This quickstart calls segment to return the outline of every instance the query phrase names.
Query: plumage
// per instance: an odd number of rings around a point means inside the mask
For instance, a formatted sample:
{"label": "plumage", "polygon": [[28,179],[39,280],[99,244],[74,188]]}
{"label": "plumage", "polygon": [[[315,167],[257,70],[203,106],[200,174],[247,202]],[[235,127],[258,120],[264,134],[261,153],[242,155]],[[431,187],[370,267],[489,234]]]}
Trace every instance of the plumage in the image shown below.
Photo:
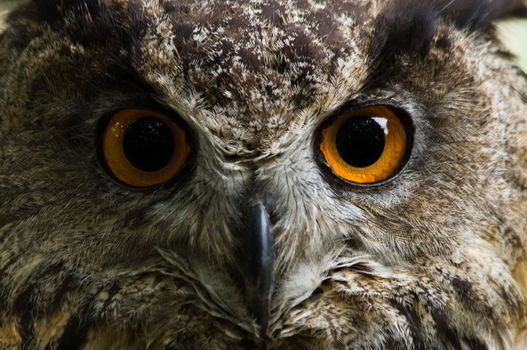
{"label": "plumage", "polygon": [[[521,349],[527,345],[525,264],[527,229],[527,80],[493,33],[495,20],[526,13],[522,1],[280,0],[34,0],[10,14],[0,40],[0,349]],[[328,168],[319,144],[323,126],[349,110],[385,105],[411,119],[412,146],[405,169],[382,184],[360,186],[344,181]],[[155,188],[129,188],[109,173],[100,136],[110,116],[129,108],[155,109],[182,121],[192,151],[183,170],[173,180]],[[247,252],[256,237],[272,244],[272,269]],[[262,228],[247,230],[250,209],[256,203],[261,207]],[[259,285],[261,275],[272,279],[270,288]]]}

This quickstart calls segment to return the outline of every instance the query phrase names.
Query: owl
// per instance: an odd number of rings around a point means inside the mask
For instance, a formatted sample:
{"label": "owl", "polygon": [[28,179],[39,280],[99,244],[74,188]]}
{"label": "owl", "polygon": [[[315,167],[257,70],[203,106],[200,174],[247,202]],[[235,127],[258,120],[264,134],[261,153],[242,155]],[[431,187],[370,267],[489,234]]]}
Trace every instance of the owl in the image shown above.
{"label": "owl", "polygon": [[0,40],[0,349],[218,349],[372,349],[527,349],[527,80],[499,41],[494,24],[502,18],[526,15],[525,3],[509,0],[29,0],[8,16]]}

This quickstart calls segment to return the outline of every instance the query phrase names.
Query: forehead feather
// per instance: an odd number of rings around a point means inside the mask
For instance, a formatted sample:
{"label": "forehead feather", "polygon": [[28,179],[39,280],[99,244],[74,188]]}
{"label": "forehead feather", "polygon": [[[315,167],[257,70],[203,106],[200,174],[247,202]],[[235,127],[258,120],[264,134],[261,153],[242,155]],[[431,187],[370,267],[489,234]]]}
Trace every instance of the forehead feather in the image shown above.
{"label": "forehead feather", "polygon": [[[166,56],[176,58],[165,62],[179,67],[181,73],[195,90],[205,95],[211,104],[236,103],[237,112],[250,112],[265,113],[267,108],[274,108],[273,102],[280,103],[285,97],[297,108],[302,108],[310,104],[321,89],[331,81],[333,76],[342,74],[343,62],[356,61],[366,51],[358,45],[366,34],[352,25],[358,13],[364,16],[367,7],[348,4],[348,10],[339,17],[331,16],[331,3],[321,7],[306,3],[286,2],[234,2],[210,1],[205,4],[201,2],[163,2],[165,16],[157,17],[155,28],[151,27],[147,40],[151,40],[156,49],[166,43]],[[150,66],[157,66],[159,54],[150,56]],[[152,12],[153,17],[159,13],[156,7]],[[363,56],[361,65],[366,61]]]}

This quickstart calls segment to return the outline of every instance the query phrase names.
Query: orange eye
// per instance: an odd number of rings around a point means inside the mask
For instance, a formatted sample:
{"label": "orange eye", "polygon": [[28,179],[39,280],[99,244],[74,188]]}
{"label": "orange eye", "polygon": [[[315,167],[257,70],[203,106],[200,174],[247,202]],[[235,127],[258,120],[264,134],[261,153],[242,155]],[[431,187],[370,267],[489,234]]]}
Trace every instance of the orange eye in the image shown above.
{"label": "orange eye", "polygon": [[111,117],[104,128],[101,141],[102,155],[109,171],[121,182],[129,186],[143,188],[162,184],[170,180],[183,169],[191,150],[185,130],[171,118],[159,112],[145,109],[126,109],[118,112]]}
{"label": "orange eye", "polygon": [[386,106],[374,106],[346,112],[338,116],[322,129],[320,148],[327,164],[335,174],[347,181],[358,184],[377,184],[393,178],[401,170],[408,159],[412,136],[410,126],[406,120],[402,120],[392,109]]}

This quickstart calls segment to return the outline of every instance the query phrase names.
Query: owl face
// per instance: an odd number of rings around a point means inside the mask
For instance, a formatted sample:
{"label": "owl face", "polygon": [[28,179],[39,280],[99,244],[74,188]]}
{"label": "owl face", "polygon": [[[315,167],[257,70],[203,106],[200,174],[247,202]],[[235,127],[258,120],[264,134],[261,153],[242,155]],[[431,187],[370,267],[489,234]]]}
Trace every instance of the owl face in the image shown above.
{"label": "owl face", "polygon": [[0,267],[0,346],[76,348],[265,349],[432,349],[471,348],[512,349],[524,340],[525,318],[524,302],[525,242],[527,231],[527,80],[512,64],[493,35],[489,23],[520,7],[514,3],[388,1],[156,1],[57,1],[34,2],[14,13],[0,39]]}

